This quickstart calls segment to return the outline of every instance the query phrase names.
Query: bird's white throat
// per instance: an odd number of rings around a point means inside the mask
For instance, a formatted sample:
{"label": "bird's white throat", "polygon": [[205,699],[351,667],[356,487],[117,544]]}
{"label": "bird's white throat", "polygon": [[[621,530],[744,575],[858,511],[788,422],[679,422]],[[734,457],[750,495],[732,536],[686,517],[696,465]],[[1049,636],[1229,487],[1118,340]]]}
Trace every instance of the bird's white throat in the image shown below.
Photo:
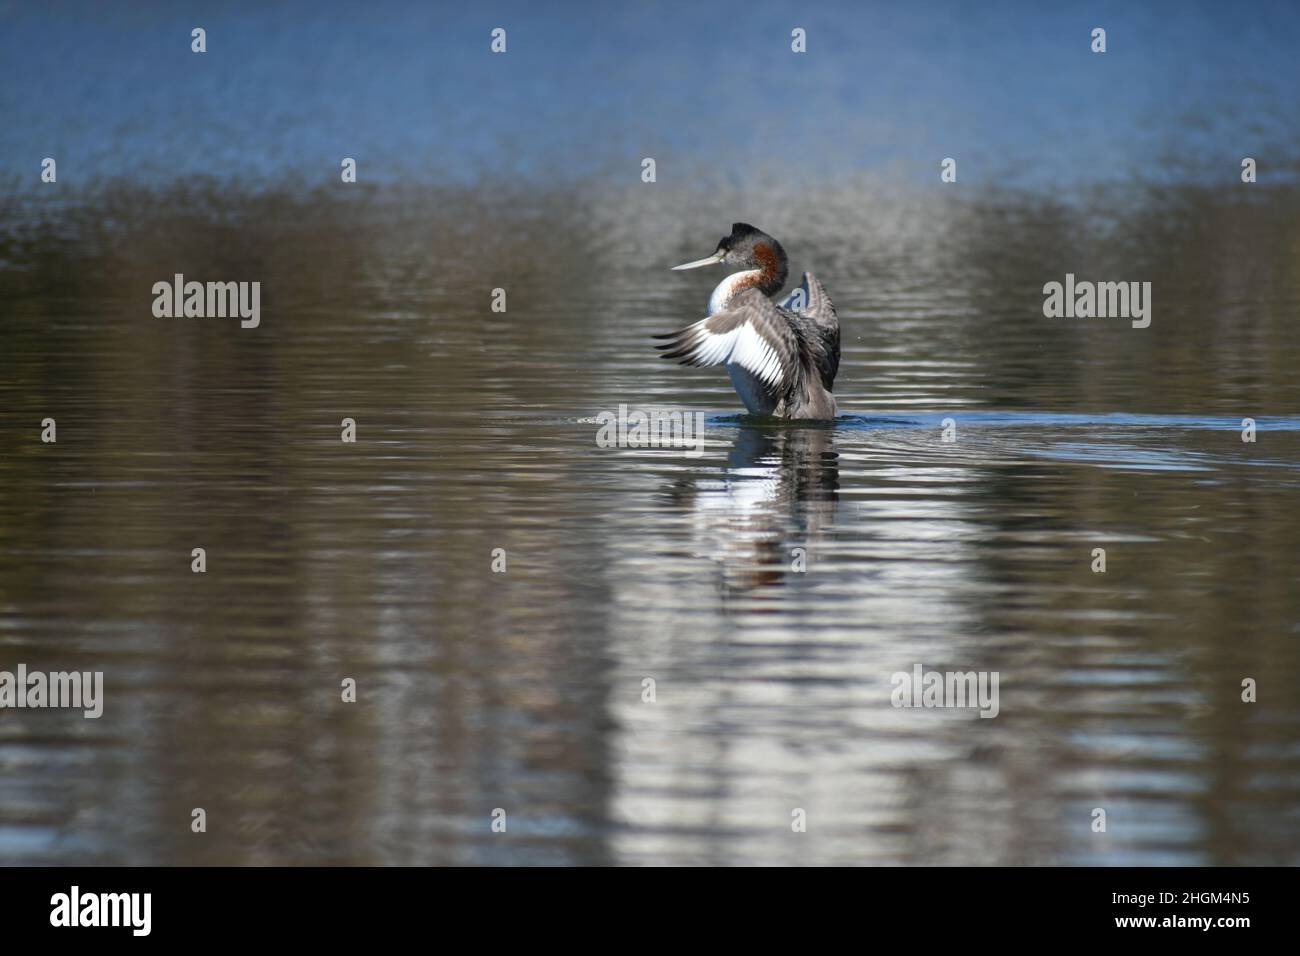
{"label": "bird's white throat", "polygon": [[711,316],[725,308],[732,297],[741,289],[756,284],[762,274],[762,270],[755,269],[736,272],[726,277],[720,282],[711,295],[708,304],[707,316]]}

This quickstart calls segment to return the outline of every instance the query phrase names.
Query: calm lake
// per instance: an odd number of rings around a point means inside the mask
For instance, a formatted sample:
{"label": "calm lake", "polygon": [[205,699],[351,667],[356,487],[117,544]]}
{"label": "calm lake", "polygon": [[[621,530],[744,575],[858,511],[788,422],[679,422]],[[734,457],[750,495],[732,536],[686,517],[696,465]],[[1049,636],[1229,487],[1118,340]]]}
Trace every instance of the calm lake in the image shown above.
{"label": "calm lake", "polygon": [[[907,96],[884,118],[925,161],[914,174],[905,155],[813,168],[787,143],[763,166],[731,167],[694,135],[709,126],[673,93],[637,86],[660,138],[566,166],[631,94],[591,86],[644,23],[619,20],[611,47],[586,36],[576,76],[553,66],[513,108],[522,66],[481,94],[505,111],[590,97],[594,117],[542,136],[533,165],[515,174],[506,147],[461,116],[469,158],[421,153],[450,133],[411,133],[388,114],[358,118],[376,149],[435,171],[410,179],[362,163],[359,182],[339,182],[339,156],[366,154],[309,129],[320,78],[283,23],[259,32],[254,51],[295,81],[214,107],[226,87],[210,74],[182,95],[164,83],[188,62],[188,22],[178,24],[180,67],[135,60],[123,81],[151,100],[98,103],[94,78],[109,76],[119,55],[90,54],[79,81],[51,79],[55,119],[14,98],[0,231],[0,670],[103,671],[105,713],[0,708],[0,864],[1300,864],[1300,189],[1293,126],[1280,134],[1290,178],[1244,185],[1231,138],[1209,150],[1214,125],[1127,112],[1114,122],[1144,162],[1187,131],[1202,167],[1174,176],[1085,177],[1096,138],[1054,186],[1050,156],[1014,187],[988,181],[975,162],[950,185],[938,181],[948,147],[907,139]],[[701,316],[720,271],[669,272],[709,252],[736,220],[773,234],[824,282],[839,312],[844,341],[833,427],[779,425],[747,418],[723,371],[660,362],[651,336]],[[1044,317],[1043,284],[1070,276],[1152,283],[1151,322]],[[705,413],[704,453],[597,445],[597,416],[623,406]],[[155,318],[151,286],[178,273],[190,280],[259,281],[258,328],[233,318]],[[923,669],[1000,675],[998,716],[968,708],[895,708],[892,677]],[[1034,93],[997,155],[1010,167],[1039,146],[1033,120],[1066,95]],[[897,69],[929,70],[948,41],[927,42],[928,28],[902,17]],[[396,56],[390,83],[416,82],[414,41],[386,34],[361,65]],[[57,25],[25,24],[21,65],[57,55]],[[359,40],[341,26],[314,25],[324,72]],[[802,132],[850,113],[842,86],[816,114],[793,122]],[[456,105],[393,96],[385,108],[449,117]],[[1229,112],[1234,96],[1197,79],[1188,95]],[[1294,75],[1259,124],[1294,117]],[[120,24],[125,51],[172,28]],[[40,158],[59,152],[59,185],[39,183]],[[91,123],[99,152],[76,149],[79,123]],[[1172,37],[1179,50],[1200,50],[1205,29]],[[641,182],[641,157],[677,157]],[[465,67],[453,82],[467,97],[481,69]],[[546,60],[520,33],[521,63]],[[1038,43],[1049,25],[1028,28],[1015,42]],[[57,421],[57,443],[42,442],[42,420]],[[206,833],[191,832],[193,810],[206,811]]]}

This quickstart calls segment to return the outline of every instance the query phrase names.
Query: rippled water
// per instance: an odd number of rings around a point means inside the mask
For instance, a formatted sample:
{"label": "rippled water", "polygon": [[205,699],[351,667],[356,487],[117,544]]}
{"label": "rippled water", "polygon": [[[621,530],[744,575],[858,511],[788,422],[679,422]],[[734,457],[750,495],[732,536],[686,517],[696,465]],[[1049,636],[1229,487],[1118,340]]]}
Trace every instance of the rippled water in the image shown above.
{"label": "rippled water", "polygon": [[[1300,417],[1300,236],[1294,190],[1246,203],[1231,193],[1094,194],[1075,202],[898,194],[865,178],[793,203],[746,191],[563,189],[525,193],[360,187],[350,194],[119,189],[10,219],[0,250],[5,332],[0,381],[0,668],[103,670],[107,704],[99,721],[60,711],[0,710],[0,859],[12,863],[1300,863]],[[735,218],[757,221],[826,282],[845,327],[835,427],[783,427],[744,418],[724,374],[658,362],[649,336],[698,316],[716,275],[668,273],[669,264],[704,254]],[[1153,324],[1043,318],[1041,285],[1066,274],[1154,281]],[[151,284],[173,275],[262,281],[263,323],[152,317]],[[597,447],[595,416],[622,403],[705,412],[705,451]],[[1000,714],[893,708],[890,675],[914,667],[1000,672]],[[57,419],[57,445],[39,441],[42,418]],[[193,807],[208,811],[208,833],[189,832]],[[190,572],[193,547],[207,549],[207,573]],[[1258,681],[1258,703],[1241,702],[1245,677]],[[791,833],[792,809],[807,811],[807,833]],[[1091,832],[1093,808],[1107,809],[1107,832]],[[507,833],[490,832],[493,809],[507,811]],[[339,699],[345,677],[357,680],[358,702]],[[357,443],[339,441],[346,417],[357,421]],[[489,308],[496,287],[509,293],[505,314]],[[1241,441],[1244,417],[1257,420],[1257,441]],[[1093,549],[1106,549],[1106,573],[1092,572]]]}

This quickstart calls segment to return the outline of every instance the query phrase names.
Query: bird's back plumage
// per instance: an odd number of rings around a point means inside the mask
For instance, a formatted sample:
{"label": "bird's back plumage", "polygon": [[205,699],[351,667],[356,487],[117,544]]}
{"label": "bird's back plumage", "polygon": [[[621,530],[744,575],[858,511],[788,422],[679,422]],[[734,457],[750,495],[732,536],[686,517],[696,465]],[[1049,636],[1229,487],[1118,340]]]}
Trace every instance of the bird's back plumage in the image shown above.
{"label": "bird's back plumage", "polygon": [[730,302],[727,308],[676,332],[657,337],[668,339],[663,357],[694,366],[726,365],[738,393],[751,413],[796,418],[834,418],[834,399],[829,395],[838,364],[838,324],[831,302],[814,276],[805,273],[806,309],[798,312],[773,302],[756,289],[745,289]]}

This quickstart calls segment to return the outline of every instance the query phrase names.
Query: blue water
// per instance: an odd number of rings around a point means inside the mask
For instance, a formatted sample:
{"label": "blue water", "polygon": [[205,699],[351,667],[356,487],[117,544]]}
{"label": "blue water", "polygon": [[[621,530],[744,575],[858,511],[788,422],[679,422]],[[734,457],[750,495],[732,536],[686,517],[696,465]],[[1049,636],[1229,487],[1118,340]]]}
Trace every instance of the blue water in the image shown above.
{"label": "blue water", "polygon": [[[53,5],[7,4],[0,12],[0,181],[25,194],[36,193],[41,158],[58,158],[60,182],[79,188],[116,179],[158,183],[209,178],[246,187],[292,183],[307,190],[336,182],[342,157],[356,158],[363,183],[482,183],[492,180],[638,182],[642,157],[656,157],[660,183],[802,181],[866,170],[901,183],[937,185],[940,159],[957,157],[961,187],[1029,188],[1059,194],[1089,183],[1235,182],[1243,155],[1258,159],[1261,186],[1296,181],[1300,20],[1292,3],[1096,3],[1081,7],[1032,3],[819,4],[813,8],[758,2],[737,11],[685,1],[650,5],[498,3],[467,13],[428,3],[73,3]],[[198,25],[207,30],[207,53],[191,53],[190,31]],[[808,53],[789,51],[793,27],[807,30]],[[489,52],[494,27],[507,29],[507,53]],[[1107,29],[1107,52],[1091,53],[1091,30]]]}
{"label": "blue water", "polygon": [[[832,427],[843,430],[901,428],[942,428],[946,419],[962,424],[974,424],[991,427],[1039,427],[1053,429],[1062,427],[1099,428],[1118,425],[1195,430],[1229,430],[1241,432],[1243,421],[1189,416],[1149,415],[1122,413],[1092,415],[1049,413],[981,411],[912,413],[906,418],[865,414],[839,415],[831,426],[819,423],[784,423],[770,422],[771,427]],[[1300,418],[1263,417],[1255,420],[1256,431],[1300,431]],[[764,419],[741,415],[715,415],[707,420],[712,424],[764,424]]]}

